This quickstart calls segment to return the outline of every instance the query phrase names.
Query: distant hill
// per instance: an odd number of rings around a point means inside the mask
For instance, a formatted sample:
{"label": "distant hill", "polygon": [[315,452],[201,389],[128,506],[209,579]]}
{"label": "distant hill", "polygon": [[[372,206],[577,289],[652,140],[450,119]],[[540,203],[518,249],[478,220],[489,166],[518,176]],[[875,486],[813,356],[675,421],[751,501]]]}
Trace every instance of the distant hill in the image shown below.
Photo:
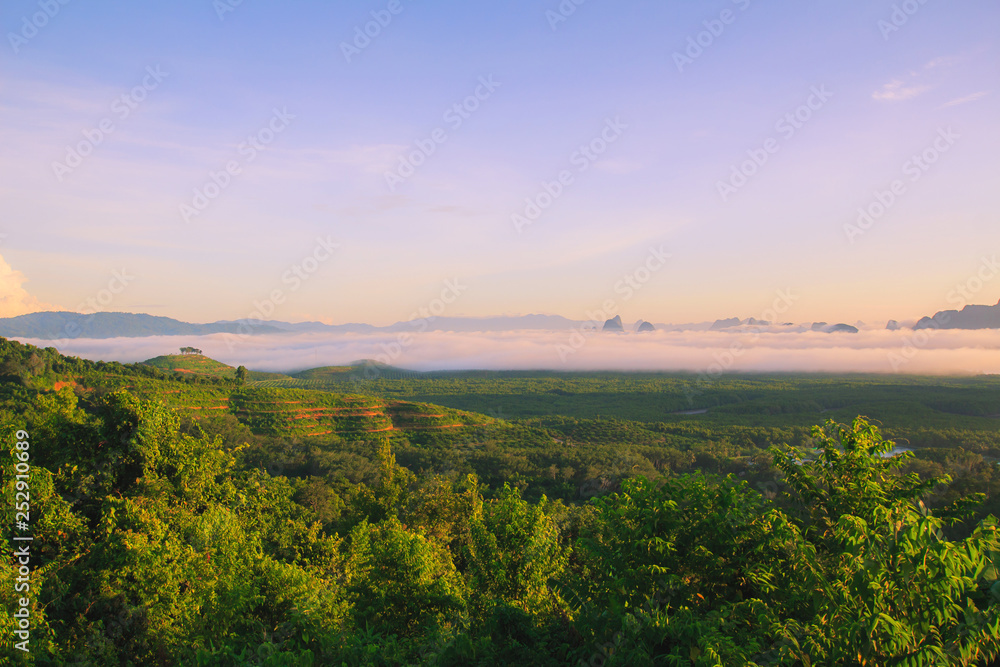
{"label": "distant hill", "polygon": [[967,305],[961,311],[953,310],[939,311],[932,317],[923,317],[914,325],[914,329],[938,328],[943,329],[979,329],[1000,328],[1000,300],[995,306],[977,305]]}
{"label": "distant hill", "polygon": [[328,380],[335,381],[355,371],[356,366],[329,366],[327,367],[319,367],[305,370],[300,372],[292,373],[290,377],[309,380]]}
{"label": "distant hill", "polygon": [[741,325],[741,321],[739,318],[731,317],[732,318],[718,319],[711,325],[710,330],[715,331],[721,330]]}
{"label": "distant hill", "polygon": [[430,317],[423,319],[398,322],[383,329],[390,331],[409,331],[418,330],[479,332],[521,330],[558,330],[571,329],[584,323],[556,315],[529,314],[521,316],[473,317]]}
{"label": "distant hill", "polygon": [[[196,324],[183,322],[165,317],[143,314],[108,312],[85,314],[66,312],[38,312],[0,320],[0,336],[53,340],[79,338],[90,338],[99,339],[121,337],[141,337],[163,335],[204,335],[216,333],[247,333],[247,327],[237,322],[219,322],[208,324]],[[248,328],[251,334],[280,333],[282,329],[266,324]]]}
{"label": "distant hill", "polygon": [[[481,317],[429,317],[380,326],[362,323],[330,324],[315,321],[296,323],[278,321],[224,320],[203,324],[185,322],[165,317],[130,313],[105,313],[85,314],[66,312],[45,312],[0,319],[0,336],[11,338],[29,338],[47,340],[90,338],[202,335],[221,333],[242,334],[353,333],[449,331],[462,332],[496,332],[526,330],[557,331],[579,329],[601,328],[602,323],[586,320],[572,320],[561,316],[533,314],[517,316]],[[948,315],[949,321],[940,328],[1000,328],[1000,304],[993,306],[968,306],[962,311],[944,311],[934,316],[938,318]],[[751,318],[744,320],[732,317],[715,321],[677,325],[647,323],[643,330],[686,331],[737,331],[744,325],[761,326],[769,323]],[[618,316],[604,323],[607,331],[624,331]],[[914,328],[935,327],[931,318],[923,318]],[[824,332],[830,326],[825,322],[816,322],[811,329]],[[834,331],[851,331],[857,328],[850,325],[832,325]]]}
{"label": "distant hill", "polygon": [[824,329],[826,333],[859,333],[859,329],[855,326],[843,323],[837,323],[839,324],[830,325]]}
{"label": "distant hill", "polygon": [[[400,379],[406,377],[412,377],[422,375],[418,372],[384,364],[371,360],[358,360],[346,366],[332,366],[313,368],[289,374],[291,378],[311,383],[326,384],[342,382],[355,382],[380,378]],[[279,384],[275,386],[309,386],[290,382],[285,385]]]}
{"label": "distant hill", "polygon": [[[266,325],[285,331],[306,333],[315,332],[329,332],[352,333],[433,331],[480,332],[522,330],[565,330],[574,328],[584,323],[556,315],[544,315],[531,314],[520,316],[474,317],[440,317],[432,316],[405,321],[399,321],[387,326],[377,326],[364,323],[326,324],[319,322],[292,323],[280,321],[267,321]],[[221,322],[246,326],[246,320]]]}
{"label": "distant hill", "polygon": [[624,330],[621,318],[619,315],[614,316],[616,317],[606,320],[603,326],[603,331],[619,331],[619,332]]}
{"label": "distant hill", "polygon": [[49,340],[88,338],[142,337],[164,335],[205,335],[219,333],[261,334],[326,332],[357,333],[412,331],[505,331],[523,329],[570,329],[583,323],[554,315],[530,315],[510,317],[464,318],[431,317],[398,323],[383,327],[360,323],[330,325],[319,322],[292,323],[279,321],[224,320],[205,324],[189,323],[166,317],[132,313],[100,313],[86,314],[67,312],[40,312],[9,318],[0,318],[0,336],[11,338],[31,338]]}
{"label": "distant hill", "polygon": [[229,379],[234,379],[236,370],[232,367],[200,354],[181,354],[179,355],[167,355],[156,357],[140,363],[163,370]]}
{"label": "distant hill", "polygon": [[814,322],[811,326],[811,331],[827,333],[859,333],[859,329],[857,327],[843,323],[832,324],[832,325],[825,322]]}

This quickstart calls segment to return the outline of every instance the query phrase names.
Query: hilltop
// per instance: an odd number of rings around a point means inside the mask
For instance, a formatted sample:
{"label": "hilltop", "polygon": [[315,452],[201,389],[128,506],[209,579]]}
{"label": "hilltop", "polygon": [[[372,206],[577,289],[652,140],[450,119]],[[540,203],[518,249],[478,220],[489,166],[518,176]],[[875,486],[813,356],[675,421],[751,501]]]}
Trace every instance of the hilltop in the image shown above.
{"label": "hilltop", "polygon": [[200,354],[181,354],[177,355],[162,355],[140,363],[167,371],[183,373],[190,373],[212,377],[228,379],[235,379],[235,368]]}

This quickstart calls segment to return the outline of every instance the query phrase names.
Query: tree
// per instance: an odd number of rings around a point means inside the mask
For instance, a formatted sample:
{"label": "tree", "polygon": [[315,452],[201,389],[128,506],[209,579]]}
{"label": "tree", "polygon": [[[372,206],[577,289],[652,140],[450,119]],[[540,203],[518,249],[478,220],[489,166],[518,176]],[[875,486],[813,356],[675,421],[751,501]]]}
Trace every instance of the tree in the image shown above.
{"label": "tree", "polygon": [[[776,465],[786,475],[792,500],[804,504],[808,514],[799,526],[774,523],[777,533],[783,533],[789,561],[801,564],[799,590],[804,608],[812,610],[808,621],[790,618],[774,627],[785,640],[785,656],[809,664],[896,664],[959,665],[985,664],[1000,653],[1000,605],[995,604],[1000,593],[995,557],[1000,548],[1000,533],[995,517],[988,517],[964,540],[949,541],[943,533],[944,520],[933,515],[919,498],[935,484],[949,481],[946,477],[922,482],[914,475],[893,474],[910,456],[886,457],[894,443],[884,440],[876,427],[859,417],[849,426],[828,422],[824,428],[816,427],[813,433],[822,451],[810,462],[800,451],[774,451]],[[963,506],[975,501],[974,497],[963,500]]]}
{"label": "tree", "polygon": [[376,525],[365,520],[351,531],[348,558],[345,570],[345,583],[356,625],[383,633],[410,636],[437,626],[454,624],[465,607],[465,588],[449,553],[443,546],[419,533],[407,530],[396,517],[392,516]]}
{"label": "tree", "polygon": [[237,384],[241,385],[245,384],[248,378],[248,371],[246,367],[241,365],[235,370],[235,379]]}
{"label": "tree", "polygon": [[476,512],[470,522],[470,537],[467,552],[467,558],[470,583],[476,594],[476,605],[478,613],[489,613],[491,607],[500,604],[510,605],[532,613],[557,611],[565,606],[559,595],[549,586],[549,582],[561,574],[567,562],[568,552],[560,544],[558,528],[544,510],[548,500],[543,496],[539,504],[533,506],[522,499],[517,489],[505,484],[498,499],[475,507]]}
{"label": "tree", "polygon": [[896,473],[913,457],[912,451],[889,457],[895,443],[883,439],[878,428],[859,417],[849,426],[828,421],[824,427],[814,427],[812,434],[820,454],[812,461],[808,454],[794,448],[784,450],[772,449],[774,464],[784,475],[792,497],[809,513],[806,529],[819,538],[830,536],[842,516],[855,516],[870,522],[876,511],[890,508],[898,510],[919,499],[938,485],[950,482],[950,477],[932,478],[922,482],[916,474],[902,475]]}

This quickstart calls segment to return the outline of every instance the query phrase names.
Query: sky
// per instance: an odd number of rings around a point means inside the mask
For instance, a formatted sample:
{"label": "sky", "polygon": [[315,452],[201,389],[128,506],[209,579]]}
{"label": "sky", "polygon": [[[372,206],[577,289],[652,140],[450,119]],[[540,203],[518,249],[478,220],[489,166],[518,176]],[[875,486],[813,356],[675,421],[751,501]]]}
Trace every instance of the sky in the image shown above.
{"label": "sky", "polygon": [[989,0],[884,2],[515,0],[496,4],[393,0],[343,3],[200,0],[86,3],[72,0],[11,0],[0,6],[0,317],[45,310],[146,312],[198,323],[255,316],[290,321],[394,323],[435,307],[448,317],[553,313],[580,321],[601,314],[672,323],[756,316],[791,294],[783,319],[797,322],[910,320],[969,303],[995,304],[1000,297],[996,265],[1000,164],[998,4]]}

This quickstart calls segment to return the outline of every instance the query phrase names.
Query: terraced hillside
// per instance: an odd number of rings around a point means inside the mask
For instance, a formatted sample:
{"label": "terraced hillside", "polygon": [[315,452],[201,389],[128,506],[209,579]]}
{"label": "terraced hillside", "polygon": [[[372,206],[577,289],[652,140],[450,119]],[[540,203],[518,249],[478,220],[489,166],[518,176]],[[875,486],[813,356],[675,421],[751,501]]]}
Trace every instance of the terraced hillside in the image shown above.
{"label": "terraced hillside", "polygon": [[46,392],[72,391],[78,398],[89,401],[119,389],[126,389],[141,399],[159,402],[182,416],[198,421],[205,417],[211,421],[222,415],[231,415],[257,435],[284,437],[310,437],[330,436],[349,440],[364,439],[366,434],[384,433],[405,439],[418,436],[424,439],[434,432],[459,433],[463,427],[493,424],[496,420],[487,416],[425,403],[353,394],[351,384],[341,384],[339,392],[276,388],[240,385],[231,375],[233,368],[202,355],[168,355],[137,364],[95,362],[63,357],[54,349],[41,350],[1,339],[0,354],[6,350],[7,361],[0,355],[0,378],[13,381],[2,386],[8,394],[18,387],[29,387]]}
{"label": "terraced hillside", "polygon": [[425,403],[389,400],[376,397],[312,390],[238,386],[231,382],[216,381],[212,383],[179,381],[173,378],[140,378],[106,373],[99,380],[79,378],[75,381],[81,390],[126,388],[141,398],[158,401],[181,414],[195,418],[215,412],[231,413],[257,435],[310,437],[332,434],[338,435],[404,431],[452,430],[463,426],[487,424],[495,421],[486,416]]}
{"label": "terraced hillside", "polygon": [[388,401],[368,396],[349,395],[307,390],[246,387],[233,392],[229,401],[229,409],[241,421],[259,434],[313,436],[336,434],[448,429],[492,422],[488,417],[428,404],[399,401]]}

